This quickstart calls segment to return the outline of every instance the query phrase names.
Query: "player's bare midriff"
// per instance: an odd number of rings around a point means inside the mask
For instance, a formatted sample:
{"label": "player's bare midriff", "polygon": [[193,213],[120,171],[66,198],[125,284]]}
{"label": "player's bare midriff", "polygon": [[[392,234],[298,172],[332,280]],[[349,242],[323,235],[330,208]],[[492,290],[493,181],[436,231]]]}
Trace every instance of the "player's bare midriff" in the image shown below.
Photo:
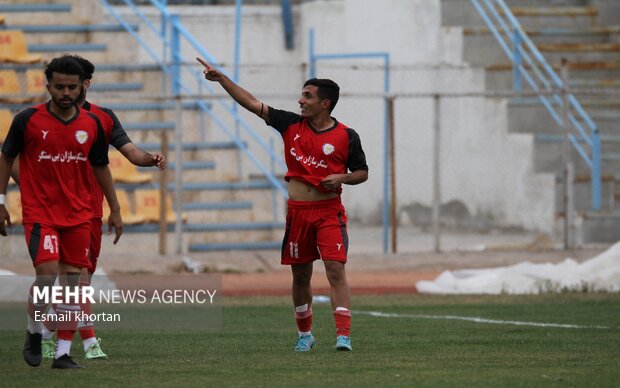
{"label": "player's bare midriff", "polygon": [[314,187],[303,182],[293,179],[288,182],[288,190],[289,198],[293,200],[300,201],[318,201],[330,199],[338,197],[338,194],[334,192],[329,193],[325,193],[320,191]]}

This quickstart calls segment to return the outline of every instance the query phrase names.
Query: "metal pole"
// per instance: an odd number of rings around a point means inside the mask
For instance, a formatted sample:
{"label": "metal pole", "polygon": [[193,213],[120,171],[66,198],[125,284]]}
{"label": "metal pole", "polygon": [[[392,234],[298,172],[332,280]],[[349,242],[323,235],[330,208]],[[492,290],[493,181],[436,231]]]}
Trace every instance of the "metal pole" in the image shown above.
{"label": "metal pole", "polygon": [[[168,170],[166,169],[160,172],[160,186],[159,190],[160,194],[160,203],[159,240],[159,251],[160,255],[166,255],[167,247],[167,226],[165,198],[167,198],[168,190],[167,191],[168,174]],[[169,149],[168,134],[166,130],[162,130],[161,139],[161,150],[163,155],[168,159]]]}
{"label": "metal pole", "polygon": [[[236,0],[235,34],[234,51],[234,63],[233,80],[235,83],[239,83],[239,73],[241,29],[242,24],[241,20],[242,16],[242,6],[243,0]],[[241,139],[241,132],[239,123],[238,108],[238,103],[233,102],[233,113],[235,121],[235,131],[237,138]],[[238,147],[236,151],[237,174],[238,180],[242,180],[243,171],[242,168],[242,158],[241,151]]]}
{"label": "metal pole", "polygon": [[398,230],[397,213],[397,198],[396,187],[395,164],[395,144],[394,121],[394,97],[388,97],[388,113],[389,121],[390,143],[390,184],[391,197],[390,201],[391,235],[391,249],[392,253],[397,253],[397,234]]}
{"label": "metal pole", "polygon": [[563,57],[561,70],[562,86],[562,105],[563,141],[564,182],[564,207],[563,244],[564,250],[568,250],[572,248],[572,236],[574,204],[573,190],[574,178],[574,171],[572,161],[570,138],[569,106],[568,93],[568,61]]}
{"label": "metal pole", "polygon": [[522,78],[521,71],[520,67],[522,63],[521,44],[521,34],[519,29],[515,28],[513,32],[513,56],[514,60],[513,65],[513,87],[514,91],[519,92],[522,90]]}
{"label": "metal pole", "polygon": [[182,127],[181,123],[182,117],[182,103],[180,93],[175,96],[176,101],[175,112],[176,119],[175,122],[175,179],[175,196],[174,205],[176,217],[175,230],[175,250],[176,254],[182,254],[182,172],[182,164],[183,160],[182,151]]}
{"label": "metal pole", "polygon": [[440,173],[440,128],[440,104],[441,102],[439,94],[435,94],[433,98],[434,112],[433,149],[433,188],[432,211],[432,227],[434,252],[438,253],[441,251],[440,236],[440,214],[441,196]]}

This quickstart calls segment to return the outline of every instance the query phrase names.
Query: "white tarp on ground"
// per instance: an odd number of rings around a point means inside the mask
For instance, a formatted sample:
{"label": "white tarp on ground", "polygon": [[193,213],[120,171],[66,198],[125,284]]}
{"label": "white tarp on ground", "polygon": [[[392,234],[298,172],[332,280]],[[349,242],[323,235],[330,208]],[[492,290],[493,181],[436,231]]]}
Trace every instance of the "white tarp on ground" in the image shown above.
{"label": "white tarp on ground", "polygon": [[525,262],[506,267],[484,269],[445,271],[433,281],[417,281],[416,286],[420,293],[449,294],[535,294],[543,292],[558,292],[568,290],[610,291],[615,292],[620,291],[620,243],[616,243],[606,251],[593,258],[581,263],[569,258],[557,264],[546,263],[540,264]]}

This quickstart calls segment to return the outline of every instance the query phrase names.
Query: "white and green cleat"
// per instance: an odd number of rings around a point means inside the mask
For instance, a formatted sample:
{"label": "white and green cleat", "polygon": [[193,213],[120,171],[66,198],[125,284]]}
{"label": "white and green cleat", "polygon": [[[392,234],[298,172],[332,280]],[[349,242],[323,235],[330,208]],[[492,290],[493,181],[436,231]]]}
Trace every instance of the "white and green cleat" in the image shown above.
{"label": "white and green cleat", "polygon": [[42,357],[45,359],[53,359],[55,358],[56,348],[56,343],[57,342],[52,339],[45,339],[41,341],[42,349]]}
{"label": "white and green cleat", "polygon": [[101,340],[102,339],[98,338],[96,343],[90,346],[88,350],[85,354],[85,359],[91,360],[96,359],[107,359],[108,357],[101,349],[100,344]]}

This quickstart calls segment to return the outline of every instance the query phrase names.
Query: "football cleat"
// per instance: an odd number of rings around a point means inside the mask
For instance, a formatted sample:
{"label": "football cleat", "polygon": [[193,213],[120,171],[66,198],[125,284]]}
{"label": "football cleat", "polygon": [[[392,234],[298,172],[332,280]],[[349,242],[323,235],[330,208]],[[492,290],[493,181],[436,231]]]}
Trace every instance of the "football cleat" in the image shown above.
{"label": "football cleat", "polygon": [[96,343],[90,346],[88,350],[85,354],[85,359],[91,360],[96,359],[106,359],[108,358],[106,354],[102,351],[100,345],[101,340],[102,339],[98,338]]}
{"label": "football cleat", "polygon": [[45,359],[54,359],[56,350],[56,342],[52,339],[45,339],[47,340],[42,340],[42,357]]}
{"label": "football cleat", "polygon": [[341,351],[352,351],[351,340],[350,342],[350,337],[346,336],[337,336],[336,350]]}
{"label": "football cleat", "polygon": [[311,350],[315,343],[315,339],[312,334],[308,334],[310,335],[299,335],[299,336],[296,343],[295,350],[297,352],[306,352]]}
{"label": "football cleat", "polygon": [[27,332],[25,339],[23,351],[23,357],[27,364],[31,366],[36,367],[40,365],[42,360],[42,347],[41,349],[42,335],[39,333],[32,334]]}
{"label": "football cleat", "polygon": [[53,360],[51,367],[53,369],[75,369],[82,368],[84,367],[77,364],[76,364],[68,354],[64,354],[59,358]]}

